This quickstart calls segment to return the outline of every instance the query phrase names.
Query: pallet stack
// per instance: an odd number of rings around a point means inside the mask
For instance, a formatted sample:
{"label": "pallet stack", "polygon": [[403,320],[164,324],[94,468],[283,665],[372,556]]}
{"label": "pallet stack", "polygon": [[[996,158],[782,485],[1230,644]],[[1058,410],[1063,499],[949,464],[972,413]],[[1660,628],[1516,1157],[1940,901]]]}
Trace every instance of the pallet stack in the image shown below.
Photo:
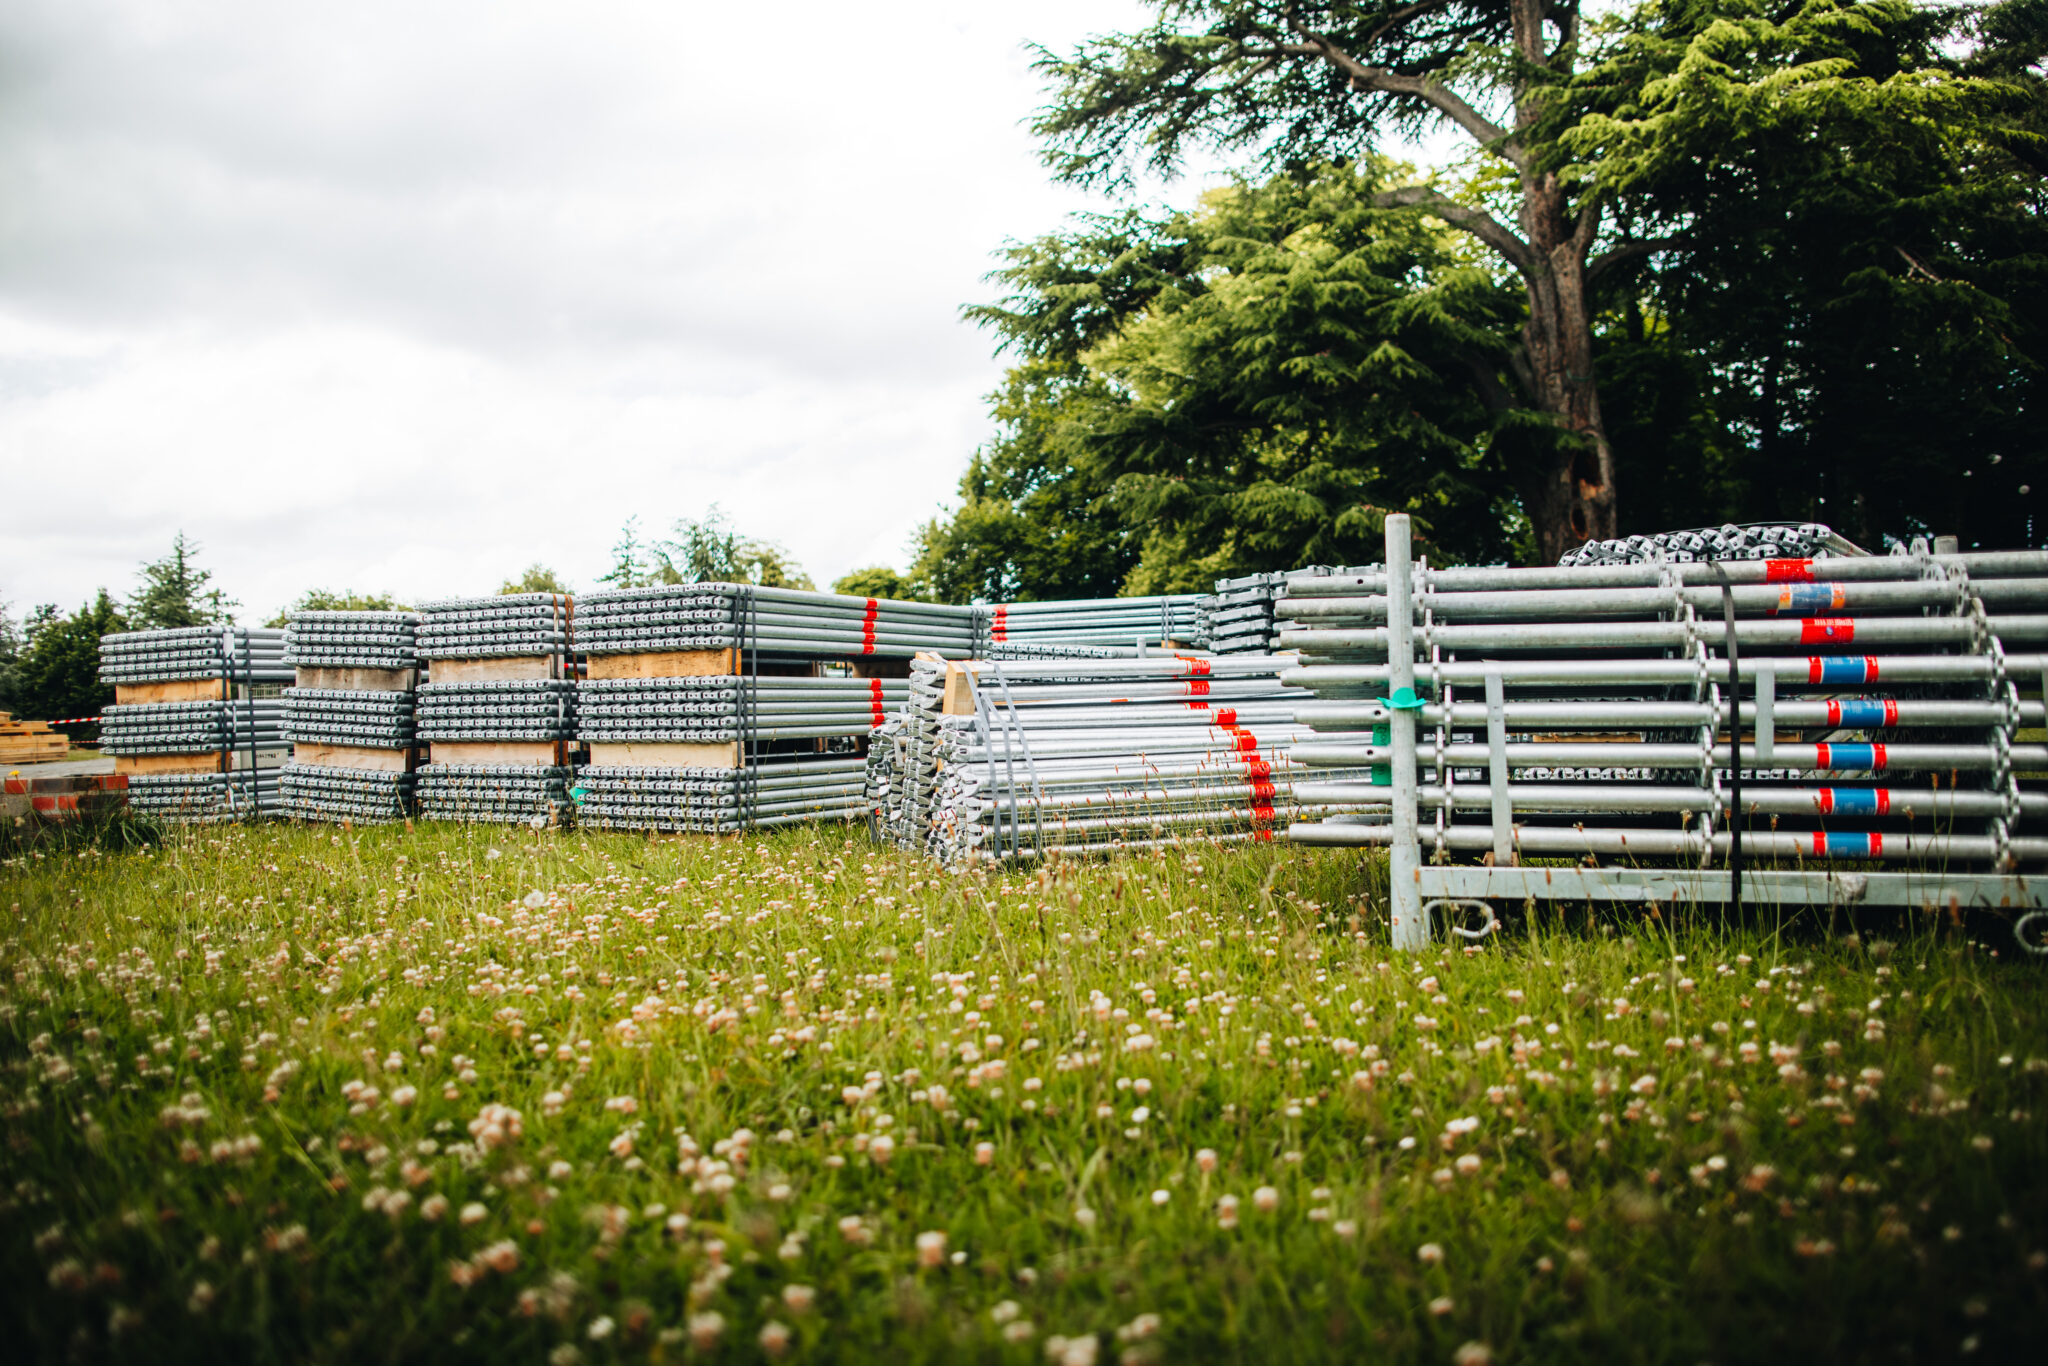
{"label": "pallet stack", "polygon": [[283,770],[280,785],[283,813],[303,819],[371,823],[403,819],[412,814],[417,756],[414,715],[419,676],[417,642],[418,614],[403,611],[294,613],[286,632],[286,660],[295,668],[295,686],[285,691],[285,736],[293,745],[293,757]]}
{"label": "pallet stack", "polygon": [[422,607],[416,645],[428,678],[417,690],[416,736],[428,746],[428,762],[417,771],[419,813],[427,818],[506,823],[561,824],[570,812],[568,792],[575,758],[574,670],[569,651],[573,600],[562,594],[528,593],[430,603]]}
{"label": "pallet stack", "polygon": [[46,722],[14,719],[10,713],[0,712],[0,764],[11,765],[62,761],[69,752],[69,741],[65,735],[52,731]]}
{"label": "pallet stack", "polygon": [[278,775],[286,755],[280,694],[293,675],[284,662],[283,631],[240,627],[194,627],[112,634],[100,641],[100,680],[116,687],[116,703],[103,711],[101,749],[116,761],[116,774],[127,776],[131,810],[178,822],[208,822],[275,814],[278,810]]}
{"label": "pallet stack", "polygon": [[1279,680],[1292,657],[1242,656],[1226,659],[1155,655],[1146,659],[956,663],[923,658],[914,662],[910,702],[870,746],[869,797],[878,837],[949,864],[1041,856],[1048,852],[1143,848],[1195,838],[1263,841],[1299,811],[1292,787],[1304,774],[1285,758],[1285,749],[1305,736],[1293,713],[1310,695]]}
{"label": "pallet stack", "polygon": [[974,648],[972,609],[706,582],[592,594],[580,600],[574,642],[589,662],[578,700],[579,729],[592,761],[578,776],[580,818],[601,828],[722,833],[823,819],[854,819],[863,813],[867,739],[908,696],[908,660],[921,649],[960,659]]}

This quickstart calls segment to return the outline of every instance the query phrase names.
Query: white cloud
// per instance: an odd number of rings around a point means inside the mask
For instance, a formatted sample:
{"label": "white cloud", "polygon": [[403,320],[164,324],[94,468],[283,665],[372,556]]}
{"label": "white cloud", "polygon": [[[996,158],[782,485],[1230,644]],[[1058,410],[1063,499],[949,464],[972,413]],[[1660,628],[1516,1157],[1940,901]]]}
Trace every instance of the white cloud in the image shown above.
{"label": "white cloud", "polygon": [[1023,123],[1042,96],[1023,43],[1060,46],[1137,20],[1136,4],[1049,0],[1026,7],[813,4],[746,10],[607,0],[554,4],[434,0],[315,8],[229,0],[15,0],[0,15],[0,484],[10,508],[0,538],[0,591],[18,607],[131,585],[134,566],[184,528],[251,613],[267,613],[310,586],[389,589],[414,598],[481,591],[535,559],[588,584],[627,515],[657,526],[720,502],[744,530],[782,540],[821,581],[863,562],[899,562],[908,532],[950,494],[969,451],[989,434],[982,398],[999,374],[987,337],[958,320],[1004,239],[1046,232],[1086,199],[1048,184]]}

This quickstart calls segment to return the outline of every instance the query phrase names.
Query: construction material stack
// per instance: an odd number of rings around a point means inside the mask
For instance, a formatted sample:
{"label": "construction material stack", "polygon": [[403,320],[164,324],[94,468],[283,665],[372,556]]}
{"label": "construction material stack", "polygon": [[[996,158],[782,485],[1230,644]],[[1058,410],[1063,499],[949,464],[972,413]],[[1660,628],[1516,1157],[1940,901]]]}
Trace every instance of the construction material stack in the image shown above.
{"label": "construction material stack", "polygon": [[52,730],[46,721],[15,720],[10,713],[0,711],[0,765],[31,764],[62,761],[70,751],[67,736]]}
{"label": "construction material stack", "polygon": [[127,777],[130,806],[136,813],[176,822],[208,822],[277,814],[279,773],[286,754],[281,693],[293,675],[285,662],[283,631],[229,626],[181,628],[111,634],[100,641],[100,679],[115,688],[117,701],[102,712],[101,750],[115,759],[116,773]]}
{"label": "construction material stack", "polygon": [[[1390,817],[1372,825],[1345,818],[1293,827],[1300,843],[1393,846],[1397,947],[1431,900],[1538,897],[1729,900],[1739,896],[1738,834],[1752,899],[2033,905],[2015,871],[2048,861],[2048,799],[2019,778],[2048,768],[2048,747],[2017,736],[2044,723],[2040,694],[2048,658],[2048,553],[1809,557],[1507,569],[1433,569],[1406,554],[1406,519],[1390,519],[1389,568],[1295,580],[1280,609],[1304,623],[1282,639],[1304,657],[1284,680],[1316,694],[1296,715],[1317,734],[1294,744],[1290,757],[1306,766],[1374,767],[1376,780],[1338,779],[1296,788],[1303,800],[1377,804]],[[1621,866],[1527,868],[1528,856]],[[1452,866],[1484,855],[1489,867]]]}
{"label": "construction material stack", "polygon": [[1142,597],[1002,603],[981,609],[973,652],[976,658],[1059,657],[1067,652],[1056,647],[1092,647],[1114,657],[1129,657],[1155,650],[1198,646],[1203,633],[1202,594],[1178,594]]}
{"label": "construction material stack", "polygon": [[1036,858],[1049,852],[1139,848],[1191,839],[1263,840],[1297,813],[1291,787],[1298,776],[1284,755],[1305,734],[1292,715],[1308,694],[1279,681],[1292,658],[1157,656],[1104,661],[918,661],[913,667],[911,702],[870,749],[869,795],[880,836],[953,865],[998,858]]}
{"label": "construction material stack", "polygon": [[579,600],[574,642],[589,662],[578,692],[579,731],[591,754],[575,789],[581,821],[603,828],[722,833],[816,820],[853,819],[864,814],[867,739],[909,695],[908,662],[919,650],[961,659],[974,647],[974,613],[966,608],[723,583],[697,583],[590,594]]}
{"label": "construction material stack", "polygon": [[415,737],[428,746],[428,761],[417,770],[416,793],[420,815],[430,819],[556,825],[568,818],[575,738],[575,681],[569,641],[574,602],[564,594],[526,593],[428,603],[421,608],[416,647],[428,674],[416,693]]}
{"label": "construction material stack", "polygon": [[1203,600],[1209,603],[1205,648],[1217,654],[1271,653],[1279,649],[1280,634],[1298,624],[1275,616],[1275,602],[1287,593],[1287,584],[1293,578],[1325,575],[1331,572],[1327,567],[1315,566],[1290,572],[1261,573],[1216,581],[1214,597]]}
{"label": "construction material stack", "polygon": [[404,819],[412,814],[417,756],[414,712],[419,676],[417,641],[418,615],[408,611],[323,611],[294,613],[286,630],[286,659],[295,669],[295,686],[285,691],[284,728],[294,754],[282,772],[280,787],[284,814],[310,820],[373,823]]}

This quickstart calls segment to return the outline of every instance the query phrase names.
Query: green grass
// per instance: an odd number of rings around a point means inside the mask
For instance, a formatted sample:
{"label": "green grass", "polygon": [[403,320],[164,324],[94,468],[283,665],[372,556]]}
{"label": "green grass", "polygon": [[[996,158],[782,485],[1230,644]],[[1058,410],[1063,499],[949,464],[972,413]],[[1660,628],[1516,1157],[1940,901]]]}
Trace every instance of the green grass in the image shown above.
{"label": "green grass", "polygon": [[274,827],[180,834],[124,851],[34,845],[0,862],[1,1295],[19,1350],[38,1359],[560,1361],[758,1359],[945,1361],[1810,1360],[2012,1359],[2042,1333],[2048,1286],[2043,977],[1931,922],[1876,936],[1538,920],[1482,951],[1388,952],[1379,867],[1342,851],[1206,849],[1012,874],[948,875],[837,830],[711,842],[426,826],[359,831]]}

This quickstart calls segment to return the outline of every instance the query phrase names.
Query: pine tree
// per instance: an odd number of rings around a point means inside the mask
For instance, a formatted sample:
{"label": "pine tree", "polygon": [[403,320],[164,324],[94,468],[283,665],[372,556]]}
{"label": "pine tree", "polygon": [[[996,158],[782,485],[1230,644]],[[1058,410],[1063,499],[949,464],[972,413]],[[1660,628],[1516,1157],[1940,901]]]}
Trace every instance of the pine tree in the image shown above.
{"label": "pine tree", "polygon": [[212,572],[198,567],[197,556],[201,548],[181,531],[176,534],[171,551],[161,559],[145,563],[140,570],[142,585],[129,601],[127,615],[134,629],[158,629],[233,624],[233,609],[241,605],[211,585]]}

